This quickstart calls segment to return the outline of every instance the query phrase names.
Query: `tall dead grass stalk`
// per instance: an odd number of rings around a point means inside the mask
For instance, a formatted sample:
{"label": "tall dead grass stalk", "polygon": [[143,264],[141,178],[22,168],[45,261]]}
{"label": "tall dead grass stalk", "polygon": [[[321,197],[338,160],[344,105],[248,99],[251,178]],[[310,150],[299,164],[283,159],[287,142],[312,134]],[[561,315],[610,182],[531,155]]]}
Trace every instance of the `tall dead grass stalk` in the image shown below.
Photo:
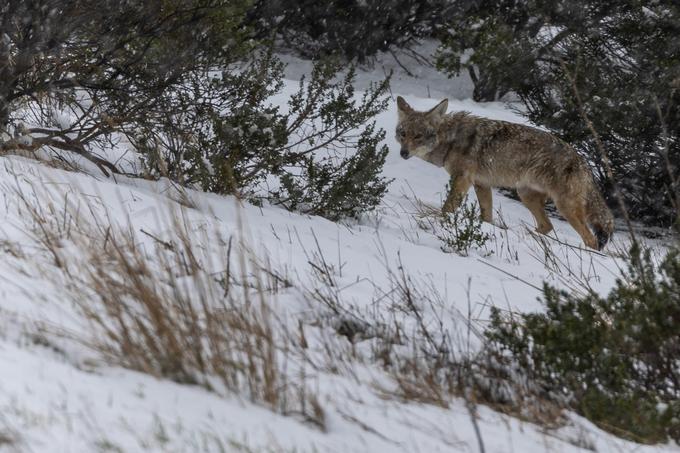
{"label": "tall dead grass stalk", "polygon": [[70,300],[89,325],[89,336],[80,332],[68,334],[99,352],[106,363],[119,365],[184,384],[199,385],[221,394],[235,394],[284,414],[297,416],[323,429],[325,424],[323,409],[315,395],[308,390],[307,378],[289,378],[296,370],[291,353],[296,344],[272,309],[278,290],[290,284],[283,273],[271,268],[267,260],[257,259],[241,241],[226,240],[217,232],[198,237],[183,212],[172,216],[163,234],[144,232],[137,235],[132,226],[118,228],[112,219],[97,215],[97,209],[89,209],[90,219],[74,214],[68,230],[56,229],[52,213],[44,211],[46,203],[34,203],[31,197],[20,194],[27,217],[27,225],[38,246],[49,257],[40,272],[53,283],[57,298]]}

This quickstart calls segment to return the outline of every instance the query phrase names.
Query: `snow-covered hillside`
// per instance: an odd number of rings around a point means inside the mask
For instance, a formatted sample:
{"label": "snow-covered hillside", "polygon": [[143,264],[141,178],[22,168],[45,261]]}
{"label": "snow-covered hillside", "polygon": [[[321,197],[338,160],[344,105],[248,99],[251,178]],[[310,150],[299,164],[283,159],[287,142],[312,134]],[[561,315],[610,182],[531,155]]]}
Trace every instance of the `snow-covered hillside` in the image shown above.
{"label": "snow-covered hillside", "polygon": [[[622,262],[616,256],[625,246],[625,235],[619,234],[602,254],[584,249],[577,234],[563,220],[553,219],[556,229],[547,240],[533,234],[533,220],[522,204],[494,192],[494,209],[508,228],[483,225],[492,241],[465,257],[441,251],[441,242],[418,216],[430,206],[440,207],[448,179],[445,171],[417,159],[401,160],[393,135],[397,116],[394,104],[376,120],[388,133],[386,142],[390,149],[383,175],[394,180],[380,207],[355,222],[334,223],[322,218],[299,215],[273,206],[256,207],[233,198],[179,189],[168,183],[125,178],[107,179],[97,173],[70,172],[23,156],[0,156],[0,185],[3,193],[0,223],[0,451],[55,452],[234,452],[478,452],[482,443],[486,452],[572,452],[590,450],[601,452],[680,451],[678,446],[641,446],[609,435],[571,413],[561,428],[549,430],[478,405],[474,414],[463,399],[451,398],[446,407],[395,397],[393,377],[373,362],[370,341],[352,344],[337,333],[338,312],[319,301],[326,296],[373,325],[402,323],[406,333],[417,329],[412,320],[389,303],[402,270],[414,287],[430,294],[436,303],[420,307],[425,325],[443,323],[442,329],[459,338],[460,351],[472,351],[492,305],[515,311],[540,311],[539,289],[544,281],[576,291],[584,282],[603,293],[612,285]],[[95,297],[83,284],[102,276],[86,276],[88,271],[105,272],[110,263],[105,256],[99,268],[92,268],[89,259],[103,253],[116,231],[124,232],[139,251],[164,270],[157,257],[180,248],[181,234],[186,234],[206,273],[220,274],[231,264],[245,295],[248,280],[266,296],[277,327],[306,347],[278,358],[288,379],[301,381],[323,413],[323,426],[297,413],[280,414],[234,393],[215,391],[110,365],[101,352],[90,347],[98,342],[96,324],[83,316],[82,304]],[[431,96],[456,95],[459,85],[448,88],[425,71],[418,80],[399,72],[392,87],[392,95],[403,94],[416,109],[427,109],[439,101],[414,87],[431,85]],[[451,99],[449,111],[468,110],[478,115],[518,122],[525,120],[503,105]],[[289,57],[289,78],[304,72],[305,66]],[[275,102],[283,103],[299,82],[291,79]],[[177,266],[176,280],[189,279],[183,290],[201,290]],[[380,68],[362,73],[370,81]]]}

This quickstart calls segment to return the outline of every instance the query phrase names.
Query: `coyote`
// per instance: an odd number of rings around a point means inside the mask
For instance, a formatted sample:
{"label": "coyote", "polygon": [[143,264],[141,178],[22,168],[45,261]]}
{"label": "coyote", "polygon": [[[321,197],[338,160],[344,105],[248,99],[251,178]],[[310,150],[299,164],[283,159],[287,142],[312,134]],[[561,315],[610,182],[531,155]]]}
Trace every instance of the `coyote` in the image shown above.
{"label": "coyote", "polygon": [[[446,115],[448,99],[426,112],[415,111],[402,97],[397,97],[398,121],[395,137],[401,146],[400,155],[405,159],[415,156],[447,170],[451,177],[451,188],[443,207],[444,213],[454,211],[463,200],[470,186],[474,186],[483,220],[492,224],[492,187],[515,188],[521,200],[536,220],[538,233],[547,234],[554,228],[543,208],[548,198],[554,201],[558,210],[578,233],[588,247],[600,250],[606,245],[613,231],[613,217],[596,186],[588,166],[570,145],[547,132],[524,125],[478,117],[464,111]],[[588,225],[592,227],[594,234],[589,230]]]}

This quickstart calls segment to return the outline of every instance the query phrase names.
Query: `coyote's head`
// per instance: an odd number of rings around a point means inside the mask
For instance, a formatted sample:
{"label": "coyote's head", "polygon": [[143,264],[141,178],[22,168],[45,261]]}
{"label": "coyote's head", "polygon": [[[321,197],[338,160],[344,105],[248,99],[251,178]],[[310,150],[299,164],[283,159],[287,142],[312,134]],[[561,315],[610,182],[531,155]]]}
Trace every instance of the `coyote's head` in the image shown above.
{"label": "coyote's head", "polygon": [[413,156],[424,158],[433,150],[437,140],[437,128],[442,120],[448,105],[448,98],[442,101],[432,109],[426,112],[415,111],[400,95],[397,99],[398,113],[399,117],[396,129],[396,138],[401,146],[400,154],[402,158],[407,159]]}

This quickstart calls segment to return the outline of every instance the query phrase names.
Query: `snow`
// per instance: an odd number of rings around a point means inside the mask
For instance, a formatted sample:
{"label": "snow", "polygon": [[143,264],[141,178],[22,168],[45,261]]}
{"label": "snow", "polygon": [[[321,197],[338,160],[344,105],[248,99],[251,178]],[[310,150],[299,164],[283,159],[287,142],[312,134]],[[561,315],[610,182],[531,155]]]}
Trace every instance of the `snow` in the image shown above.
{"label": "snow", "polygon": [[[252,253],[289,275],[297,286],[276,296],[275,307],[294,319],[311,319],[317,315],[301,289],[317,285],[309,264],[319,252],[332,265],[340,299],[360,312],[381,312],[375,296],[389,291],[391,275],[401,264],[416,284],[435,289],[442,296],[444,314],[425,309],[428,319],[444,319],[463,336],[468,313],[481,326],[492,304],[513,311],[541,311],[538,289],[544,281],[568,289],[576,286],[577,278],[556,271],[567,265],[599,292],[611,287],[622,263],[615,252],[626,247],[625,234],[618,234],[603,255],[583,249],[577,234],[563,220],[553,219],[556,230],[549,242],[557,260],[546,266],[544,251],[529,231],[535,226],[529,212],[519,203],[494,192],[494,208],[508,226],[507,230],[484,224],[483,229],[494,237],[486,250],[475,250],[467,257],[442,252],[438,238],[416,225],[414,199],[440,207],[448,178],[444,171],[417,159],[401,160],[393,134],[396,122],[395,103],[376,120],[388,133],[386,143],[390,149],[383,175],[395,179],[379,208],[356,222],[333,223],[325,219],[300,215],[270,206],[258,207],[227,197],[187,190],[184,194],[167,181],[152,182],[126,178],[106,179],[92,167],[92,175],[64,171],[21,156],[0,156],[0,186],[3,192],[0,214],[0,301],[0,451],[61,452],[121,451],[128,452],[241,451],[406,452],[479,452],[470,414],[463,400],[453,399],[447,408],[384,397],[377,389],[393,385],[384,371],[369,363],[344,364],[352,373],[306,370],[328,418],[325,432],[292,416],[283,416],[233,395],[224,395],[102,363],[94,352],[71,337],[88,328],[64,292],[58,292],[46,271],[50,258],[39,250],[26,207],[35,205],[68,239],[67,226],[98,218],[134,232],[137,241],[150,249],[155,243],[148,235],[165,239],[173,233],[168,221],[181,210],[194,242],[217,254],[221,246],[210,234],[241,237]],[[481,435],[487,452],[575,452],[590,449],[600,452],[680,451],[676,445],[643,446],[615,438],[572,413],[566,427],[549,431],[481,406],[477,408]],[[432,70],[409,63],[417,77],[408,76],[396,63],[384,58],[381,64],[360,70],[359,89],[380,78],[385,70],[395,70],[391,93],[403,95],[416,109],[429,109],[445,96],[451,97],[449,111],[467,110],[477,115],[525,123],[525,119],[501,103],[477,104],[464,97],[470,81],[451,81]],[[285,108],[285,98],[297,89],[299,77],[310,69],[307,63],[285,55],[288,66],[284,91],[273,99]],[[341,348],[351,348],[347,341],[321,329],[310,330],[312,336],[327,336]],[[43,265],[32,267],[17,255],[27,255]],[[46,341],[35,333],[47,325]],[[121,143],[118,155],[127,154]]]}
{"label": "snow", "polygon": [[[358,90],[365,89],[372,83],[380,83],[387,75],[392,74],[391,83],[395,100],[397,94],[408,95],[423,98],[435,98],[450,97],[456,99],[465,99],[470,97],[473,89],[472,82],[467,74],[451,79],[433,68],[433,56],[438,46],[438,42],[434,40],[426,40],[414,49],[417,56],[396,52],[398,61],[388,53],[379,53],[375,62],[368,63],[359,69],[361,74],[355,85]],[[303,76],[311,72],[312,62],[301,60],[292,55],[284,54],[279,57],[287,65],[284,72],[286,77],[291,80],[298,80]],[[423,60],[427,60],[429,64],[425,64]]]}

